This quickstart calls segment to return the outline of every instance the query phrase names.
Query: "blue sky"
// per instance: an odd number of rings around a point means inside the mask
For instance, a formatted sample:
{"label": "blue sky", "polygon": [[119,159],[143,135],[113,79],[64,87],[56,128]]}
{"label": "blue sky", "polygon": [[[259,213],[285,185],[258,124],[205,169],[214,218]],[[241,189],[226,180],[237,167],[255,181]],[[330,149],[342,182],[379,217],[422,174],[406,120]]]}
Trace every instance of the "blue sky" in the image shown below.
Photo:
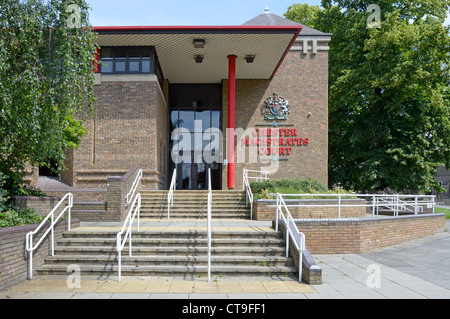
{"label": "blue sky", "polygon": [[175,0],[87,0],[92,9],[90,13],[90,21],[93,26],[108,26],[179,25],[240,25],[262,13],[267,5],[272,13],[283,16],[289,6],[295,3],[306,3],[310,5],[320,5],[321,0],[298,1],[292,0]]}
{"label": "blue sky", "polygon": [[[267,5],[272,13],[283,16],[289,6],[295,3],[306,3],[310,5],[320,5],[321,0],[210,0],[87,0],[92,9],[90,13],[90,21],[93,26],[141,26],[164,25],[240,25],[262,13]],[[445,24],[450,25],[450,13]]]}

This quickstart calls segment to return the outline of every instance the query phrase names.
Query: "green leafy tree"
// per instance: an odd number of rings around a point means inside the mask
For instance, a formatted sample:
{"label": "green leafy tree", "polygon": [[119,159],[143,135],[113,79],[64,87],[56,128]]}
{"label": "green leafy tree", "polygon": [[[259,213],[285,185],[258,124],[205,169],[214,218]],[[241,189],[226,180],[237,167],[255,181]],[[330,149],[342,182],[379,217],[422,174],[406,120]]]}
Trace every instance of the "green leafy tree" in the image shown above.
{"label": "green leafy tree", "polygon": [[450,7],[450,1],[385,0],[375,2],[379,7],[379,25],[374,28],[371,20],[375,11],[368,10],[373,1],[351,0],[322,0],[323,10],[317,13],[313,23],[315,28],[333,34],[329,59],[329,164],[330,184],[339,183],[346,188],[364,191],[382,190],[388,188],[400,191],[405,189],[418,190],[440,189],[434,179],[438,167],[442,165],[450,166],[450,94],[449,89],[450,43],[449,28],[443,24]]}
{"label": "green leafy tree", "polygon": [[289,6],[287,11],[284,15],[287,19],[298,22],[314,29],[318,14],[323,10],[318,6],[311,6],[307,4],[294,4]]}
{"label": "green leafy tree", "polygon": [[80,138],[85,132],[82,127],[82,119],[91,109],[95,99],[93,91],[94,79],[92,62],[96,48],[94,42],[95,35],[89,23],[87,2],[80,0],[64,1],[60,0],[0,0],[0,172],[5,176],[7,188],[22,184],[26,163],[36,166],[47,164],[50,159],[62,165],[64,159],[64,151],[69,147],[76,147]]}

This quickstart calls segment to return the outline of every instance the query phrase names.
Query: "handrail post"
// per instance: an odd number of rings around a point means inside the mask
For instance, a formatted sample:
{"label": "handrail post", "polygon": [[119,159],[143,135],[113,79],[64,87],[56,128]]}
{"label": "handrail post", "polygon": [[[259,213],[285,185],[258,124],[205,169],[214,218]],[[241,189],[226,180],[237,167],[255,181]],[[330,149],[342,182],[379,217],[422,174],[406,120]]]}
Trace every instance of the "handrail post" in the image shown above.
{"label": "handrail post", "polygon": [[118,281],[121,282],[121,246],[120,248],[121,242],[120,244],[121,238],[121,232],[118,232],[116,236],[116,245],[118,253]]}
{"label": "handrail post", "polygon": [[51,227],[50,225],[51,229],[51,255],[54,256],[54,209],[51,214]]}
{"label": "handrail post", "polygon": [[275,221],[276,225],[275,229],[278,233],[278,227],[279,211],[280,208],[279,197],[281,195],[277,194],[276,212],[276,219]]}
{"label": "handrail post", "polygon": [[341,218],[341,194],[339,194],[338,197],[338,218]]}
{"label": "handrail post", "polygon": [[374,217],[375,213],[375,195],[373,195],[372,198],[372,217]]}
{"label": "handrail post", "polygon": [[418,197],[416,194],[415,199],[414,214],[417,215],[418,213]]}
{"label": "handrail post", "polygon": [[289,235],[290,231],[289,220],[289,214],[286,214],[286,245],[286,258],[290,257],[289,256]]}

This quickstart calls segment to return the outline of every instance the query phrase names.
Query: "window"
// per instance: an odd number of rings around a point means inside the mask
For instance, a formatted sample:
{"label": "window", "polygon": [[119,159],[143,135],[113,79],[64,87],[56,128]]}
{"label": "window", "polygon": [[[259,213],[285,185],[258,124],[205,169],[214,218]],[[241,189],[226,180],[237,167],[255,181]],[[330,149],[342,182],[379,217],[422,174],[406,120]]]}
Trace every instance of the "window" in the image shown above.
{"label": "window", "polygon": [[145,73],[150,74],[161,73],[156,71],[157,67],[155,67],[157,61],[154,47],[103,47],[101,50],[101,59],[102,63],[101,68],[101,73],[130,74]]}

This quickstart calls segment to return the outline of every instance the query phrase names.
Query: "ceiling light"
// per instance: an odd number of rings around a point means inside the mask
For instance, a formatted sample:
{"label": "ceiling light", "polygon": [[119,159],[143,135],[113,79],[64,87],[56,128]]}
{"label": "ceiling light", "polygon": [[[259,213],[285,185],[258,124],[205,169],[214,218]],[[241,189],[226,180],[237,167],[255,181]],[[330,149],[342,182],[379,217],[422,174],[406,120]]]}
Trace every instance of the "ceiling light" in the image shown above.
{"label": "ceiling light", "polygon": [[253,63],[255,58],[255,55],[247,55],[246,57],[245,55],[245,59],[247,63]]}
{"label": "ceiling light", "polygon": [[204,56],[202,55],[196,55],[195,58],[195,62],[198,63],[202,63],[204,59]]}
{"label": "ceiling light", "polygon": [[193,40],[194,48],[204,48],[205,43],[205,39],[195,39]]}

